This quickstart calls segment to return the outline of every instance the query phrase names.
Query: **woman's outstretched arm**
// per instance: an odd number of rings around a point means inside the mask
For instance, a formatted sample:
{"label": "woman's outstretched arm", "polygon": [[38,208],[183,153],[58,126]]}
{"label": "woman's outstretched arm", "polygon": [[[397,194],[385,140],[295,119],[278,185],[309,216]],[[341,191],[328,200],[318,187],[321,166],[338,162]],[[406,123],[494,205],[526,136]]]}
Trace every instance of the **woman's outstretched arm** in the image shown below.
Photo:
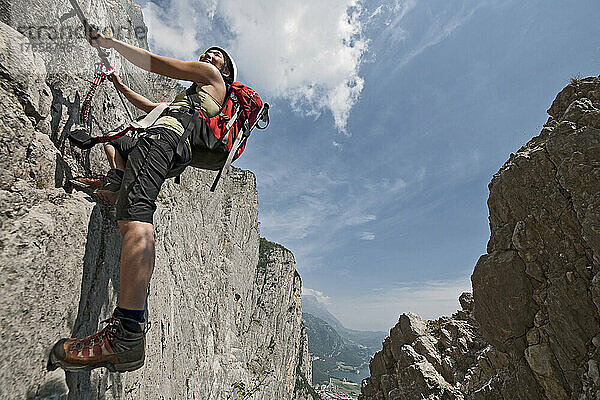
{"label": "woman's outstretched arm", "polygon": [[154,54],[148,51],[115,39],[105,37],[100,34],[93,39],[88,36],[88,41],[94,46],[98,45],[105,48],[113,48],[129,61],[135,65],[147,71],[155,73],[175,79],[190,81],[202,84],[210,85],[222,79],[218,70],[211,64],[197,61],[193,62],[187,62]]}

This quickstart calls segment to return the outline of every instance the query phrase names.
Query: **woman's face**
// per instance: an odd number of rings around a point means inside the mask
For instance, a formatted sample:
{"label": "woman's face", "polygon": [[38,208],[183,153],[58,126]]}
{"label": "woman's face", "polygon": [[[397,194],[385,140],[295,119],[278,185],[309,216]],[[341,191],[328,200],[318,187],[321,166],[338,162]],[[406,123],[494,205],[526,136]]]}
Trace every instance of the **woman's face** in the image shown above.
{"label": "woman's face", "polygon": [[224,57],[222,53],[218,50],[214,49],[210,49],[200,56],[199,61],[203,62],[207,62],[212,64],[220,71],[221,71],[225,63]]}

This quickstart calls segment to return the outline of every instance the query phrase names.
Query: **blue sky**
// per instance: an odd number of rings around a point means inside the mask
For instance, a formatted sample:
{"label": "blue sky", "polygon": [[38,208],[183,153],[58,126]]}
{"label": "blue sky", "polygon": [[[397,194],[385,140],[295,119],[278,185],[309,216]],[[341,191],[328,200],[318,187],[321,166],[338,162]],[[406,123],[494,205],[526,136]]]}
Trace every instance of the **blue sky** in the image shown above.
{"label": "blue sky", "polygon": [[487,184],[509,155],[538,133],[547,118],[545,110],[573,75],[598,75],[600,67],[600,2],[588,0],[574,2],[552,1],[389,0],[382,2],[347,0],[316,1],[252,0],[248,2],[201,0],[142,2],[145,19],[150,29],[150,46],[155,52],[184,59],[195,59],[203,49],[214,43],[229,46],[240,67],[239,79],[256,88],[272,106],[270,129],[254,134],[237,166],[252,170],[257,176],[262,237],[281,243],[293,251],[306,293],[315,295],[349,328],[388,331],[402,312],[414,311],[429,319],[456,311],[460,292],[471,289],[469,277],[488,240]]}

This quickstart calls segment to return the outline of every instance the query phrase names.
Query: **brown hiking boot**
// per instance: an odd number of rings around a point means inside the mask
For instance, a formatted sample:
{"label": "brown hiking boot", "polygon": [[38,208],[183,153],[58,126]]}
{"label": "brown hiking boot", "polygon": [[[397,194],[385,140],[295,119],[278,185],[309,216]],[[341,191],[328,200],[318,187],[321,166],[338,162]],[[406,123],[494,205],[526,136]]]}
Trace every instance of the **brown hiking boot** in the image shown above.
{"label": "brown hiking boot", "polygon": [[[87,371],[104,366],[113,372],[123,372],[136,370],[143,366],[145,355],[145,329],[137,321],[113,315],[114,316],[102,322],[108,322],[107,326],[99,332],[83,339],[63,338],[56,343],[50,353],[47,368],[51,372],[59,367],[69,371]],[[138,333],[125,328],[123,322],[129,327],[137,327]]]}
{"label": "brown hiking boot", "polygon": [[108,205],[114,205],[117,200],[124,172],[116,169],[110,169],[105,177],[77,177],[70,180],[70,182],[76,190],[82,191],[101,203]]}
{"label": "brown hiking boot", "polygon": [[102,189],[104,184],[103,177],[76,177],[70,180],[76,189],[86,192],[88,194],[92,194],[96,189]]}

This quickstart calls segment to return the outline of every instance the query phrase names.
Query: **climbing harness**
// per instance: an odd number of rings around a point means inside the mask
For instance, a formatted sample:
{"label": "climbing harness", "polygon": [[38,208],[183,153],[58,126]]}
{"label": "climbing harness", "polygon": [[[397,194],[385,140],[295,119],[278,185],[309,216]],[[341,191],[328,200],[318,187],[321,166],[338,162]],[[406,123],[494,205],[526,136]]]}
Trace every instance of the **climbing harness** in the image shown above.
{"label": "climbing harness", "polygon": [[72,130],[68,137],[70,143],[82,149],[88,149],[99,143],[106,143],[117,139],[132,131],[142,132],[153,124],[168,106],[166,103],[162,103],[155,107],[152,111],[142,118],[137,119],[126,125],[121,125],[116,129],[107,133],[105,136],[92,136],[87,133],[85,129]]}

